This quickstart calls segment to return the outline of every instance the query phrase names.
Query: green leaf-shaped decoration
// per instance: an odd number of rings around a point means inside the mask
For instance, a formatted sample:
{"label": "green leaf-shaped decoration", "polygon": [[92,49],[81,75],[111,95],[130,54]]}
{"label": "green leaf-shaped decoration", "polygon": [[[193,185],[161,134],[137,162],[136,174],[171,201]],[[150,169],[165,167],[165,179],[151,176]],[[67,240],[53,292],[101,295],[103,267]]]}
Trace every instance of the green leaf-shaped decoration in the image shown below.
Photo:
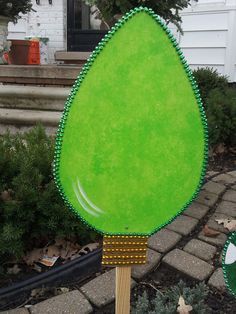
{"label": "green leaf-shaped decoration", "polygon": [[235,296],[236,296],[236,232],[235,232],[230,235],[230,236],[225,245],[223,253],[223,263],[222,261],[223,267],[223,271],[226,284],[226,285],[231,293]]}
{"label": "green leaf-shaped decoration", "polygon": [[189,68],[174,38],[162,20],[150,10],[142,7],[131,11],[108,33],[95,50],[84,67],[72,90],[67,102],[58,132],[55,163],[55,175],[57,184],[63,197],[69,206],[86,222],[97,230],[106,234],[149,235],[165,225],[190,204],[200,188],[205,169],[206,142],[206,121],[197,86]]}

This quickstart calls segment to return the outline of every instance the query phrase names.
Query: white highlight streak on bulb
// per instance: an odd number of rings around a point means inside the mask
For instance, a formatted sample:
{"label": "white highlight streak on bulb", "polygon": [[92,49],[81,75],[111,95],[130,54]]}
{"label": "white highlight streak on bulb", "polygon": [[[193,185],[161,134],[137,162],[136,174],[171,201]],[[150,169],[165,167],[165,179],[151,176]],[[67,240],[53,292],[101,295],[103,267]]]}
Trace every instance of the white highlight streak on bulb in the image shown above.
{"label": "white highlight streak on bulb", "polygon": [[98,213],[88,208],[86,204],[83,201],[75,184],[74,183],[73,188],[75,193],[78,201],[82,207],[83,207],[85,211],[94,216],[98,217],[99,215]]}
{"label": "white highlight streak on bulb", "polygon": [[77,178],[77,183],[79,190],[81,194],[89,205],[96,211],[102,213],[104,213],[104,211],[96,206],[96,205],[91,202],[82,187],[79,180]]}

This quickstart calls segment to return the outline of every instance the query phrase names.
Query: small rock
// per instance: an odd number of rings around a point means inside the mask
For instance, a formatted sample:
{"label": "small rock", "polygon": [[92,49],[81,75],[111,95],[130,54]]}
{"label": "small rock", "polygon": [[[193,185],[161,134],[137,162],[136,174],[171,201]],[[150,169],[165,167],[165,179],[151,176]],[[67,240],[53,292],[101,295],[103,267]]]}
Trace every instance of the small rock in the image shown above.
{"label": "small rock", "polygon": [[213,274],[210,278],[208,282],[208,284],[222,291],[224,291],[226,290],[226,286],[223,274],[222,268],[218,268]]}
{"label": "small rock", "polygon": [[183,237],[177,233],[167,229],[162,229],[148,239],[148,247],[159,252],[164,253],[168,251],[174,247],[180,240]]}
{"label": "small rock", "polygon": [[185,251],[193,255],[198,257],[203,260],[208,261],[210,261],[214,256],[217,250],[216,247],[206,243],[197,239],[192,239],[185,245],[184,250]]}
{"label": "small rock", "polygon": [[200,281],[207,279],[210,276],[214,269],[214,267],[205,262],[198,258],[188,253],[178,249],[174,249],[166,255],[163,259],[164,263],[189,276]]}
{"label": "small rock", "polygon": [[198,223],[198,220],[194,218],[182,215],[180,216],[179,216],[170,224],[165,227],[168,229],[174,231],[186,236],[187,235],[191,233],[191,232],[195,227]]}

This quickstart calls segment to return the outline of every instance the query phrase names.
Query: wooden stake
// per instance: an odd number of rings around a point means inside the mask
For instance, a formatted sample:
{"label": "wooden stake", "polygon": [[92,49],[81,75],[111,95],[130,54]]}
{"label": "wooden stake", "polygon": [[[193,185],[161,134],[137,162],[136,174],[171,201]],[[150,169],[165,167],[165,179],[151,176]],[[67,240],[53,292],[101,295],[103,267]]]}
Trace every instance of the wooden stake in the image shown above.
{"label": "wooden stake", "polygon": [[131,280],[131,266],[124,266],[120,267],[116,267],[116,314],[129,314],[130,312],[130,300]]}

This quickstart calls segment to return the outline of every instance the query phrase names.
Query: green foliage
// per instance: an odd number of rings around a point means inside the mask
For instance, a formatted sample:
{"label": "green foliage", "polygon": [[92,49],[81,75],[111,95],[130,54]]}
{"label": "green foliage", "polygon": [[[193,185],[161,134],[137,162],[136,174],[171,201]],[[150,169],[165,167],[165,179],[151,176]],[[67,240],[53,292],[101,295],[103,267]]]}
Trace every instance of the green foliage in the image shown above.
{"label": "green foliage", "polygon": [[235,138],[236,130],[236,89],[231,86],[230,88],[226,77],[219,75],[217,71],[212,68],[199,68],[198,70],[192,71],[195,77],[199,87],[205,109],[208,122],[209,138],[209,143],[213,148],[219,144],[224,144],[227,146],[232,146],[236,145],[236,136]]}
{"label": "green foliage", "polygon": [[16,22],[19,17],[20,19],[19,13],[23,13],[24,14],[31,11],[32,7],[32,3],[31,0],[0,0],[0,15],[2,15],[9,18],[11,20],[15,22]]}
{"label": "green foliage", "polygon": [[209,141],[212,146],[217,145],[215,144],[223,143],[228,146],[232,146],[236,145],[236,93],[236,89],[232,88],[226,88],[225,90],[215,89],[210,92],[206,101],[206,113],[208,121],[209,137]]}
{"label": "green foliage", "polygon": [[7,134],[0,138],[0,261],[4,257],[21,257],[25,251],[46,243],[58,236],[59,237],[77,238],[81,244],[89,241],[95,237],[95,233],[86,229],[79,220],[69,209],[65,207],[54,183],[51,171],[54,151],[54,139],[46,135],[43,127],[37,127],[28,133],[14,136]]}
{"label": "green foliage", "polygon": [[183,281],[180,281],[177,285],[172,287],[168,289],[165,293],[157,292],[156,297],[149,303],[148,297],[146,291],[138,298],[135,308],[132,309],[132,314],[140,314],[144,313],[149,314],[175,314],[177,309],[180,296],[184,298],[186,305],[191,305],[193,309],[190,314],[202,314],[209,313],[209,307],[205,304],[205,300],[208,294],[208,287],[203,283],[201,283],[192,288],[187,287]]}
{"label": "green foliage", "polygon": [[197,68],[199,69],[193,71],[193,74],[198,84],[199,88],[201,92],[201,96],[203,100],[203,104],[205,105],[207,99],[209,94],[213,89],[217,88],[222,91],[228,86],[228,82],[226,77],[219,74],[218,74],[217,70],[215,70],[212,68],[206,67],[208,68]]}
{"label": "green foliage", "polygon": [[177,26],[181,30],[180,24],[181,18],[178,12],[185,8],[190,4],[190,0],[151,0],[147,1],[127,0],[120,0],[116,1],[110,0],[82,0],[87,4],[92,5],[96,5],[104,19],[108,24],[112,25],[115,21],[114,17],[118,15],[122,15],[126,13],[130,10],[141,5],[148,7],[152,9],[159,15],[168,22],[171,22]]}

